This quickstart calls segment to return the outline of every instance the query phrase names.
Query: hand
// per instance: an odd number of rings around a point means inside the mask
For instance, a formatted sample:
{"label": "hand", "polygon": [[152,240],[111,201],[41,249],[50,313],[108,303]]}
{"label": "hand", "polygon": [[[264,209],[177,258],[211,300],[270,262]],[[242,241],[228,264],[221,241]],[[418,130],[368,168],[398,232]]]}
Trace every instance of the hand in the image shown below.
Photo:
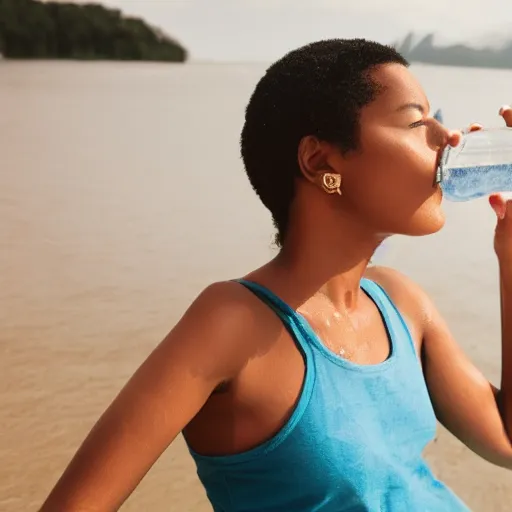
{"label": "hand", "polygon": [[[510,269],[512,272],[512,200],[506,200],[499,194],[494,194],[489,197],[489,202],[496,214],[497,218],[497,223],[495,231],[494,244],[494,248],[500,264],[501,269]],[[504,119],[508,127],[512,127],[512,108],[509,106],[505,106],[500,109],[500,114]]]}

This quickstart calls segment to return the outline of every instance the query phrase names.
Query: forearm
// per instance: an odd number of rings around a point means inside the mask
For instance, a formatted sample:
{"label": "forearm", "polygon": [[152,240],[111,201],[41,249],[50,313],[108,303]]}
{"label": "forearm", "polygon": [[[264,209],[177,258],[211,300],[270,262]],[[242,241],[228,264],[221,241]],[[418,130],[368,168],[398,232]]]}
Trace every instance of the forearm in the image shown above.
{"label": "forearm", "polygon": [[500,265],[500,283],[501,305],[502,348],[502,361],[501,388],[498,397],[498,401],[505,428],[511,441],[512,439],[512,267],[509,265]]}

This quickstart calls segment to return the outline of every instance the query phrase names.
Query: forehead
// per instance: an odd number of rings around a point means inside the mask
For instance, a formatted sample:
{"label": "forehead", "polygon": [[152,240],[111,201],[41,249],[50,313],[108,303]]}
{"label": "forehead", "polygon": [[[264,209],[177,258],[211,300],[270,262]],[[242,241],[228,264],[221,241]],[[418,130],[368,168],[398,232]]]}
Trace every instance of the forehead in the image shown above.
{"label": "forehead", "polygon": [[416,103],[423,106],[427,113],[429,109],[429,103],[426,95],[420,83],[407,67],[398,64],[383,65],[370,72],[370,75],[373,80],[383,87],[383,89],[368,107],[380,110],[391,110],[395,111],[403,105],[409,103]]}

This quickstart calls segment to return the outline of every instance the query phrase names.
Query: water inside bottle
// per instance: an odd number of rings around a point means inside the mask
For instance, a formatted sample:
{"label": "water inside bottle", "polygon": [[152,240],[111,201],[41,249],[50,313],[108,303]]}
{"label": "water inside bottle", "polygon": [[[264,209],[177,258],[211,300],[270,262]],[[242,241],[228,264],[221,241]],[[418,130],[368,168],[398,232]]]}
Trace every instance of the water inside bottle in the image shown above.
{"label": "water inside bottle", "polygon": [[448,146],[444,150],[436,175],[435,183],[440,184],[444,197],[451,201],[467,201],[497,192],[512,192],[512,128],[495,128],[471,132],[465,132],[459,145],[454,147]]}
{"label": "water inside bottle", "polygon": [[507,164],[501,164],[477,166],[452,168],[448,170],[443,170],[439,181],[445,198],[451,201],[467,201],[494,193],[503,192],[512,192],[512,163]]}

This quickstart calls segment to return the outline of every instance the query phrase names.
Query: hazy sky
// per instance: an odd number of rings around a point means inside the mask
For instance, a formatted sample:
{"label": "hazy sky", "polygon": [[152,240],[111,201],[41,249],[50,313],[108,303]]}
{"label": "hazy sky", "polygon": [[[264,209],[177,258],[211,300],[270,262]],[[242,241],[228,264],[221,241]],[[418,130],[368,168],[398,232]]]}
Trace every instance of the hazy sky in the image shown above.
{"label": "hazy sky", "polygon": [[509,34],[512,23],[512,2],[508,0],[265,0],[99,0],[106,5],[119,7],[126,13],[139,15],[178,39],[190,50],[192,58],[197,59],[268,61],[277,58],[288,50],[314,40],[332,37],[366,37],[389,43],[402,38],[411,29],[420,33],[437,32],[440,42],[464,41],[476,44],[496,40],[501,41]]}

